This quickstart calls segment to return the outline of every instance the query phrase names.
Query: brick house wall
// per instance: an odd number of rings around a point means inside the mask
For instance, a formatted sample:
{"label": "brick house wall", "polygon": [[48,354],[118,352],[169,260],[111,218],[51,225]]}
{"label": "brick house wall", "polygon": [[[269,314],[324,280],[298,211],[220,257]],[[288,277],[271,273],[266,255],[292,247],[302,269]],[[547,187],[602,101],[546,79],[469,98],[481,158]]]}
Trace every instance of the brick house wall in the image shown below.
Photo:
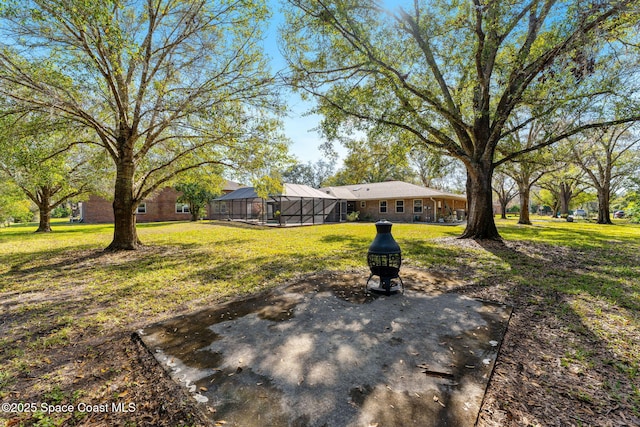
{"label": "brick house wall", "polygon": [[[191,213],[176,212],[176,201],[181,193],[168,186],[162,190],[154,197],[145,201],[139,206],[136,220],[138,223],[163,221],[191,220]],[[85,223],[113,223],[114,219],[112,203],[105,199],[92,194],[86,202],[82,202],[81,211],[81,215]]]}
{"label": "brick house wall", "polygon": [[88,200],[80,203],[80,215],[84,223],[113,223],[114,219],[112,202],[109,201],[101,197],[94,195],[90,195]]}
{"label": "brick house wall", "polygon": [[190,220],[191,216],[189,212],[176,212],[176,204],[177,199],[182,193],[178,192],[172,188],[166,187],[150,200],[145,200],[145,212],[139,207],[137,215],[137,222],[141,223],[146,222],[171,221]]}
{"label": "brick house wall", "polygon": [[[465,209],[466,203],[460,200],[435,198],[432,201],[431,198],[424,199],[420,198],[402,199],[394,199],[390,198],[382,200],[366,200],[355,201],[355,211],[359,211],[361,219],[369,218],[373,220],[385,219],[394,222],[434,222],[436,219],[448,217],[453,213],[459,220]],[[386,202],[386,212],[381,212],[381,202]]]}

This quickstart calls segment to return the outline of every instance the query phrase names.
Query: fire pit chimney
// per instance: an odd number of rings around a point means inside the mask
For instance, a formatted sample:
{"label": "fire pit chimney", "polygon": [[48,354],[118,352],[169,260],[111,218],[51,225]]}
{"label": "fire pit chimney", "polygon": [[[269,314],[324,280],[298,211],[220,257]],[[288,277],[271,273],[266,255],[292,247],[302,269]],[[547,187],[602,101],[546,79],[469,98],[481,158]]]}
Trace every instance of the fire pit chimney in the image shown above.
{"label": "fire pit chimney", "polygon": [[[383,292],[388,295],[401,289],[404,293],[404,286],[399,274],[401,263],[401,249],[391,234],[392,223],[386,220],[381,220],[376,223],[377,234],[370,246],[368,250],[367,262],[371,272],[366,285],[366,289],[376,292]],[[379,283],[374,283],[370,288],[369,283],[374,276],[378,276],[380,280]],[[398,281],[393,280],[398,278]]]}

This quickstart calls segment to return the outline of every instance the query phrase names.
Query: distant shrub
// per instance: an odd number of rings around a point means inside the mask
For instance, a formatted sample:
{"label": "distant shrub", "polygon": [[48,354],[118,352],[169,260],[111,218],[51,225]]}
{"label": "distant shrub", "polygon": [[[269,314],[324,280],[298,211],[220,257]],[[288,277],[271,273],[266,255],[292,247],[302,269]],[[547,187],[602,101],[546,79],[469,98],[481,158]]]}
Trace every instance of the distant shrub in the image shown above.
{"label": "distant shrub", "polygon": [[34,220],[34,213],[28,210],[22,210],[22,211],[14,213],[13,217],[13,221],[17,223],[28,223]]}
{"label": "distant shrub", "polygon": [[54,218],[63,218],[70,217],[71,215],[71,210],[69,207],[65,206],[59,206],[52,210],[51,215]]}
{"label": "distant shrub", "polygon": [[634,203],[636,202],[631,202],[627,207],[625,211],[625,215],[629,220],[630,222],[635,223],[640,223],[640,204]]}
{"label": "distant shrub", "polygon": [[359,220],[360,213],[358,210],[347,215],[347,222],[354,222]]}

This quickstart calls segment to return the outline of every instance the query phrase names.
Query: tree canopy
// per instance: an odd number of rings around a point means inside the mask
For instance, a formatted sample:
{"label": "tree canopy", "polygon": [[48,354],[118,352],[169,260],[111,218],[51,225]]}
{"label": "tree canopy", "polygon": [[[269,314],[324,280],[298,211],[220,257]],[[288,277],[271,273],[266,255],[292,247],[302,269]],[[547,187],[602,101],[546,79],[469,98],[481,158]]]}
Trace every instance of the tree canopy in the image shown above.
{"label": "tree canopy", "polygon": [[25,114],[18,117],[14,114],[5,116],[0,119],[0,172],[10,179],[38,208],[40,214],[38,232],[51,232],[50,221],[51,211],[68,201],[80,199],[89,192],[96,189],[95,183],[100,182],[100,175],[105,176],[107,172],[99,152],[95,149],[80,150],[76,147],[67,147],[66,133],[87,134],[84,128],[74,128],[64,121],[55,120],[36,114]]}
{"label": "tree canopy", "polygon": [[636,126],[630,125],[621,125],[591,130],[576,137],[577,141],[572,147],[573,160],[578,167],[582,169],[585,180],[595,188],[598,196],[598,224],[611,224],[610,211],[610,202],[613,195],[624,185],[630,183],[629,179],[637,171],[640,164],[640,137]]}
{"label": "tree canopy", "polygon": [[[636,107],[630,107],[637,82],[632,77],[629,47],[618,40],[636,32],[631,30],[638,20],[637,1],[594,2],[572,1],[480,1],[456,2],[433,0],[402,1],[393,9],[387,9],[384,2],[352,0],[289,0],[291,7],[283,34],[286,55],[293,71],[288,83],[318,101],[317,111],[323,115],[322,129],[328,138],[339,141],[344,134],[392,129],[405,137],[447,152],[464,163],[467,171],[468,223],[462,238],[500,238],[493,219],[491,177],[495,167],[520,155],[554,143],[582,130],[607,124],[636,120],[640,116]],[[562,133],[541,139],[540,143],[509,154],[496,161],[494,157],[500,143],[532,121],[566,117],[569,111],[572,120]],[[513,120],[524,105],[529,113]]]}
{"label": "tree canopy", "polygon": [[279,102],[261,45],[262,29],[269,12],[263,0],[239,0],[234,2],[206,0],[177,1],[165,0],[142,1],[114,0],[78,1],[52,0],[8,1],[2,12],[0,27],[4,39],[0,45],[0,94],[12,100],[16,109],[43,112],[67,119],[91,130],[95,137],[88,141],[77,140],[74,135],[69,135],[68,145],[89,143],[101,147],[111,159],[116,173],[113,202],[115,221],[114,237],[109,249],[135,249],[139,243],[135,226],[135,210],[138,203],[161,186],[169,184],[176,174],[211,163],[250,168],[264,159],[259,153],[282,151],[287,147],[278,131]]}

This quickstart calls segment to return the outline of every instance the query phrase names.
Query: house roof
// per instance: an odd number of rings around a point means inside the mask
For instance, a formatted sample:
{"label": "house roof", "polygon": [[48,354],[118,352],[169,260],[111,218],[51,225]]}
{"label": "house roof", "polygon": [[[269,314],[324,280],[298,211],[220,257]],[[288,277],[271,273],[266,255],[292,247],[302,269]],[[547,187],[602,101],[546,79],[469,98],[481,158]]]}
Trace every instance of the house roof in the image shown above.
{"label": "house roof", "polygon": [[226,180],[224,185],[222,189],[225,192],[229,192],[234,191],[240,188],[244,187],[245,186],[241,184],[233,181],[227,180]]}
{"label": "house roof", "polygon": [[248,199],[259,198],[255,191],[254,187],[242,187],[215,199],[216,201],[233,200],[244,199]]}
{"label": "house roof", "polygon": [[[312,198],[333,199],[337,198],[327,193],[313,188],[306,185],[285,183],[283,186],[283,192],[280,194],[274,194],[269,197],[277,197],[281,196],[285,197],[304,198]],[[252,199],[259,198],[254,187],[243,187],[220,197],[214,200],[223,201],[243,199]]]}
{"label": "house roof", "polygon": [[340,199],[353,200],[370,200],[426,198],[445,198],[461,200],[467,200],[465,195],[449,193],[437,190],[400,181],[387,181],[385,182],[322,188],[321,190]]}

